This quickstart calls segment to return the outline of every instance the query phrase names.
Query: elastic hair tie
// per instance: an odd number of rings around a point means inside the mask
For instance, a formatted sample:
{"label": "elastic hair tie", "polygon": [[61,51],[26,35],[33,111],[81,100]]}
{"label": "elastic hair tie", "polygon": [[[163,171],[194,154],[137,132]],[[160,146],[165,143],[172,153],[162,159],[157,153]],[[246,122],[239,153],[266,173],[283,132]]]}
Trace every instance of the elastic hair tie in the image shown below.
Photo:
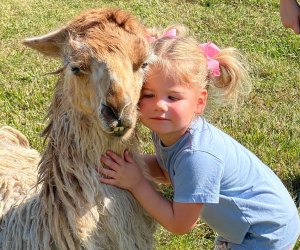
{"label": "elastic hair tie", "polygon": [[211,75],[215,77],[220,76],[220,68],[219,63],[217,60],[213,59],[220,51],[220,50],[214,43],[210,42],[207,43],[199,44],[199,48],[201,48],[207,60],[207,67],[211,74]]}

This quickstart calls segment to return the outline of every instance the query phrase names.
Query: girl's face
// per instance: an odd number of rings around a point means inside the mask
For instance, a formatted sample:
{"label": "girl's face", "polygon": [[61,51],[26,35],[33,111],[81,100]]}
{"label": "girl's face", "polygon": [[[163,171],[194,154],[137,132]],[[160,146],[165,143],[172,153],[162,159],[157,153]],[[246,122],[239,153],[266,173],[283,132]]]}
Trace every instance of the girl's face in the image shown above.
{"label": "girl's face", "polygon": [[195,115],[203,113],[206,103],[207,93],[206,89],[184,86],[177,83],[170,77],[169,77],[160,71],[154,68],[149,73],[142,89],[140,103],[141,120],[143,124],[153,131],[157,133],[159,137],[165,146],[169,146],[175,143],[186,131]]}

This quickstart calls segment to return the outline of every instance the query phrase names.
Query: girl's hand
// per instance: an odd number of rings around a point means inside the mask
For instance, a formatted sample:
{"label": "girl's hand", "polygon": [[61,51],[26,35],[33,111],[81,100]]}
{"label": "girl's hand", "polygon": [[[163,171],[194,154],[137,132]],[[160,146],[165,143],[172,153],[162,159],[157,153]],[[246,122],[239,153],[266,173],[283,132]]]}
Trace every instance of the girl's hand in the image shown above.
{"label": "girl's hand", "polygon": [[141,170],[137,164],[134,161],[127,149],[124,153],[124,159],[120,157],[112,151],[107,151],[106,155],[102,155],[100,161],[110,168],[108,169],[104,168],[100,168],[101,173],[108,177],[100,177],[100,181],[103,183],[108,184],[131,191],[139,186],[145,179]]}

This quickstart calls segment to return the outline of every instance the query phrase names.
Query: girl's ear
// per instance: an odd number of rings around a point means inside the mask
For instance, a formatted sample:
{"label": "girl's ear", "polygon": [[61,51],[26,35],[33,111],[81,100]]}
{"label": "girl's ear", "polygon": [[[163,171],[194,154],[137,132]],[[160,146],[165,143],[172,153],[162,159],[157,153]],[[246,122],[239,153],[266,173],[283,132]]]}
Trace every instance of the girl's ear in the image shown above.
{"label": "girl's ear", "polygon": [[195,112],[196,114],[201,115],[203,114],[206,106],[207,100],[207,98],[208,94],[206,89],[201,89],[199,92],[197,100],[197,104]]}

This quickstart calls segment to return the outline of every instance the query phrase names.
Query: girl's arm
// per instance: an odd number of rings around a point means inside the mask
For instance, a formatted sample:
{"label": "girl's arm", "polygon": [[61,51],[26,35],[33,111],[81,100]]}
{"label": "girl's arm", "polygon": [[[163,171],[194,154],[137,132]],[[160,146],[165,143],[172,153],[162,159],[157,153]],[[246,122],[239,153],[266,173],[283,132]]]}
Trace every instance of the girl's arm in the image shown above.
{"label": "girl's arm", "polygon": [[155,190],[149,182],[144,179],[144,180],[139,183],[131,192],[133,195],[148,213],[156,220],[165,228],[169,231],[176,234],[183,234],[187,233],[192,230],[195,226],[199,217],[202,208],[202,204],[198,203],[179,203],[170,201],[166,199],[159,193]]}
{"label": "girl's arm", "polygon": [[129,190],[145,210],[164,227],[172,233],[181,234],[185,234],[195,227],[197,221],[201,212],[202,207],[202,203],[182,203],[172,202],[166,199],[159,193],[152,186],[144,177],[141,171],[127,151],[125,151],[123,159],[112,152],[108,152],[107,155],[102,157],[101,161],[111,169],[106,169],[102,168],[101,172],[107,176],[106,178],[102,177],[100,178],[101,182],[112,185]]}

